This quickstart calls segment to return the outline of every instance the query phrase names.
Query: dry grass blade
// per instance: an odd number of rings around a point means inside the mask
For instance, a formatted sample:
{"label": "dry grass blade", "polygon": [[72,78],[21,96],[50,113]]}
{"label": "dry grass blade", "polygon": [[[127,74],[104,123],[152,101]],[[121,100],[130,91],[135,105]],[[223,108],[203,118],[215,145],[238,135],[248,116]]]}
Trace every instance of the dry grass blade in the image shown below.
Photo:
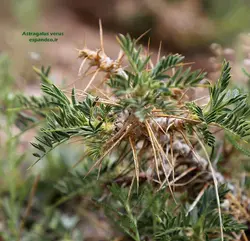
{"label": "dry grass blade", "polygon": [[181,104],[181,102],[186,95],[186,94],[189,90],[191,88],[187,88],[182,94],[177,103],[180,104]]}
{"label": "dry grass blade", "polygon": [[130,136],[129,139],[129,140],[133,155],[135,167],[135,173],[137,184],[137,192],[139,189],[139,163],[137,154],[134,141]]}
{"label": "dry grass blade", "polygon": [[200,159],[200,157],[198,156],[194,150],[193,146],[192,145],[188,139],[188,137],[187,139],[185,135],[180,129],[179,131],[181,134],[186,144],[190,147],[191,151],[194,155],[199,163]]}
{"label": "dry grass blade", "polygon": [[111,100],[111,98],[99,88],[94,85],[93,86],[94,88],[105,97],[109,100]]}
{"label": "dry grass blade", "polygon": [[[176,178],[174,179],[170,182],[168,183],[172,186],[178,186],[178,184],[175,184],[175,182],[180,180],[181,179],[189,173],[198,168],[196,167],[191,167],[189,168]],[[158,190],[162,189],[165,184],[166,184],[167,180],[163,180],[165,181],[163,182]]]}
{"label": "dry grass blade", "polygon": [[99,166],[103,159],[112,151],[115,146],[116,148],[116,145],[120,143],[120,142],[128,132],[131,126],[131,125],[132,124],[128,125],[126,130],[116,142],[101,156],[94,164],[89,170],[85,176],[84,178],[86,178],[95,167]]}
{"label": "dry grass blade", "polygon": [[[101,103],[109,105],[117,106],[121,106],[121,105],[117,103],[110,99],[110,97],[106,95],[98,88],[93,85],[93,87],[106,97],[108,99],[100,98],[95,102],[97,103]],[[85,92],[81,90],[79,90],[83,93],[76,93],[76,96],[79,97],[86,97],[88,96],[87,92]],[[72,94],[71,93],[71,91],[66,91],[68,90],[64,91],[64,93]],[[78,91],[77,88],[76,91]]]}
{"label": "dry grass blade", "polygon": [[198,195],[192,204],[189,208],[186,214],[187,217],[188,215],[191,211],[192,211],[199,201],[203,195],[206,189],[207,189],[209,185],[207,182],[199,193]]}
{"label": "dry grass blade", "polygon": [[120,63],[121,63],[122,60],[125,55],[123,51],[121,49],[118,54],[117,62]]}
{"label": "dry grass blade", "polygon": [[104,47],[103,35],[103,31],[101,19],[99,19],[99,23],[100,35],[100,44],[101,50],[103,53],[104,54],[105,54]]}
{"label": "dry grass blade", "polygon": [[150,139],[150,141],[153,151],[155,164],[157,176],[159,181],[161,182],[159,170],[158,166],[158,162],[156,149],[154,144],[154,140],[152,136],[151,132],[148,126],[150,125],[147,123],[147,120],[146,122],[146,126]]}
{"label": "dry grass blade", "polygon": [[84,90],[84,92],[86,92],[94,80],[96,76],[100,70],[101,69],[97,69],[91,79],[87,85]]}
{"label": "dry grass blade", "polygon": [[[200,172],[198,173],[186,182],[185,183],[171,184],[172,185],[176,187],[180,187],[185,186],[192,182],[200,176],[206,173],[207,172]],[[178,178],[175,179],[175,180],[176,181]]]}
{"label": "dry grass blade", "polygon": [[82,73],[82,69],[87,59],[87,57],[85,57],[82,62],[79,68],[78,75],[79,76],[83,75],[82,74],[81,71]]}
{"label": "dry grass blade", "polygon": [[62,85],[62,90],[65,91],[67,91],[68,88],[72,86],[78,81],[85,77],[86,76],[80,76],[77,78],[72,82],[63,86]]}
{"label": "dry grass blade", "polygon": [[83,154],[81,158],[72,166],[72,169],[76,167],[78,165],[87,157],[88,153],[84,153],[86,154]]}
{"label": "dry grass blade", "polygon": [[162,45],[162,41],[160,41],[158,52],[157,57],[157,64],[159,62],[160,58]]}
{"label": "dry grass blade", "polygon": [[157,114],[153,116],[156,117],[160,117],[173,118],[179,120],[184,120],[188,123],[193,123],[193,124],[197,123],[198,124],[202,122],[200,120],[190,119],[185,117],[173,115],[163,114]]}
{"label": "dry grass blade", "polygon": [[220,225],[221,241],[224,241],[224,237],[223,226],[222,216],[220,204],[220,201],[218,189],[218,182],[215,175],[215,171],[214,170],[208,154],[204,145],[200,139],[197,133],[194,131],[195,134],[199,143],[203,150],[206,156],[207,160],[207,161],[209,164],[209,165],[213,179],[214,184],[215,188],[216,197],[217,201],[218,210]]}
{"label": "dry grass blade", "polygon": [[139,36],[135,41],[135,43],[139,42],[147,33],[151,31],[151,28],[149,29]]}
{"label": "dry grass blade", "polygon": [[156,145],[156,146],[159,151],[165,158],[168,162],[168,163],[170,166],[172,170],[174,168],[168,157],[164,151],[162,147],[155,136],[153,131],[151,127],[147,121],[146,120],[146,125],[149,130],[149,132],[150,132],[154,142]]}
{"label": "dry grass blade", "polygon": [[98,169],[97,181],[98,180],[99,180],[100,175],[102,167],[102,162],[100,162]]}
{"label": "dry grass blade", "polygon": [[[175,166],[175,160],[173,152],[173,138],[174,140],[173,132],[170,132],[170,148],[171,162],[173,166],[174,168]],[[173,175],[172,174],[173,181],[175,178],[175,170],[173,167],[173,173],[172,171]],[[174,187],[173,188],[174,190]]]}
{"label": "dry grass blade", "polygon": [[[156,152],[158,149],[158,155],[161,159],[160,163],[164,172],[166,179],[168,183],[169,189],[174,201],[177,203],[175,199],[174,194],[172,190],[171,186],[168,179],[169,174],[167,174],[164,165],[164,161],[163,161],[161,153],[165,156],[168,161],[169,164],[171,168],[169,171],[170,174],[173,168],[162,148],[156,138],[151,127],[147,121],[145,122],[146,126],[148,133],[150,137],[151,143],[152,146],[154,151],[154,155],[156,158],[156,165],[157,175],[159,175],[158,162],[157,161],[157,152]],[[158,178],[160,182],[160,184],[162,183],[160,177],[161,176],[158,176]]]}
{"label": "dry grass blade", "polygon": [[[134,175],[132,179],[131,183],[128,194],[127,200],[129,200],[131,195],[132,190],[134,182],[136,176]],[[137,191],[138,193],[138,188]]]}
{"label": "dry grass blade", "polygon": [[[165,169],[163,165],[163,167],[164,173],[166,178],[165,179],[162,183],[160,189],[159,187],[159,191],[167,181],[170,185],[170,183],[168,181],[168,179],[169,175],[167,175]],[[172,164],[172,166],[171,170],[169,172],[173,171],[173,176],[174,174],[174,164],[173,160],[172,163],[169,161],[167,154],[164,153],[164,155],[168,162]],[[167,135],[167,132],[163,130],[163,129],[160,124],[153,119],[152,119],[155,124],[156,122],[156,124],[162,132],[166,135]],[[173,178],[174,180],[174,175]],[[168,153],[167,151],[166,153]],[[152,132],[152,129],[151,130]]]}

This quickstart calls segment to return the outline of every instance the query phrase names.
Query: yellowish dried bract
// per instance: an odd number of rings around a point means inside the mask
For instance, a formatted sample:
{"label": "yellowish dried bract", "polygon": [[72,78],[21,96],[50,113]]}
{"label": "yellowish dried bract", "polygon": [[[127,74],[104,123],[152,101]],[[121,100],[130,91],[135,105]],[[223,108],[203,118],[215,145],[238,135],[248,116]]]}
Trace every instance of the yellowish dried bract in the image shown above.
{"label": "yellowish dried bract", "polygon": [[78,57],[81,58],[89,60],[89,65],[91,66],[95,66],[102,71],[109,73],[119,73],[122,69],[121,63],[121,59],[113,60],[109,57],[101,50],[94,51],[87,48],[83,48],[85,49],[79,50],[79,54]]}
{"label": "yellowish dried bract", "polygon": [[[103,43],[103,34],[101,20],[99,20],[100,34],[100,40],[101,48],[94,51],[87,48],[86,46],[82,49],[77,49],[78,53],[78,58],[82,58],[83,60],[80,66],[78,74],[80,76],[85,76],[91,67],[96,67],[96,69],[94,72],[93,76],[84,91],[86,91],[89,87],[95,78],[98,72],[101,71],[107,73],[108,77],[112,74],[117,74],[127,78],[127,75],[123,69],[121,63],[123,56],[124,56],[122,51],[120,51],[117,59],[115,60],[112,59],[105,54]],[[83,74],[82,71],[84,65],[87,60],[89,61],[89,66]]]}

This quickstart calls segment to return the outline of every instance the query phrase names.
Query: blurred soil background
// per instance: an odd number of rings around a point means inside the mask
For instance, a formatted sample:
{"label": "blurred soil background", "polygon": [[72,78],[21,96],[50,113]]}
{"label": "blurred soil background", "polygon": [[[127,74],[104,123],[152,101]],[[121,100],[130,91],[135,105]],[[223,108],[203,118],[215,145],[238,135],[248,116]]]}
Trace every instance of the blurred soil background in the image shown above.
{"label": "blurred soil background", "polygon": [[[186,62],[194,62],[194,68],[202,68],[210,72],[214,69],[209,59],[212,55],[210,45],[215,42],[223,44],[225,48],[233,45],[237,39],[237,35],[250,27],[250,1],[243,1],[223,0],[219,1],[213,0],[143,0],[74,0],[70,1],[64,0],[40,1],[18,0],[2,0],[0,12],[0,28],[1,32],[0,45],[0,51],[8,53],[12,60],[14,74],[19,79],[16,83],[18,87],[31,88],[33,84],[37,86],[37,82],[33,83],[35,78],[31,65],[52,65],[52,76],[56,81],[64,79],[71,82],[77,79],[77,73],[81,61],[77,57],[77,52],[75,48],[82,48],[85,40],[88,47],[95,49],[100,46],[98,18],[103,22],[105,51],[112,58],[116,58],[118,54],[118,47],[115,37],[116,33],[130,33],[133,37],[137,37],[150,29],[152,30],[140,41],[146,45],[150,37],[150,52],[157,53],[160,41],[162,41],[162,55],[171,52],[177,52],[186,55]],[[30,43],[27,36],[22,36],[22,31],[45,32],[64,32],[56,43],[44,42]],[[85,80],[81,81],[80,86]]]}
{"label": "blurred soil background", "polygon": [[[201,68],[208,72],[210,77],[214,79],[218,76],[217,72],[224,57],[233,62],[233,78],[236,84],[246,83],[247,79],[242,73],[241,68],[244,67],[250,71],[250,37],[248,33],[250,29],[250,0],[244,0],[120,0],[5,0],[0,1],[0,54],[7,54],[12,63],[10,71],[14,79],[14,88],[30,95],[39,95],[40,91],[39,80],[31,67],[51,66],[51,79],[57,84],[64,86],[74,82],[79,89],[85,86],[89,78],[78,80],[78,71],[81,61],[77,56],[76,48],[82,49],[85,41],[89,48],[94,50],[100,46],[98,19],[102,20],[104,35],[104,45],[106,54],[113,59],[117,58],[119,49],[115,36],[119,33],[129,33],[132,37],[137,38],[146,31],[152,29],[139,41],[146,46],[150,37],[150,52],[157,54],[160,41],[162,41],[162,55],[176,52],[186,56],[186,62],[194,62],[193,68]],[[107,237],[112,236],[112,231],[101,215],[97,217],[95,213],[78,206],[76,211],[80,216],[84,216],[87,220],[81,219],[81,226],[84,230],[86,240],[95,240],[91,235],[96,234],[96,240],[110,240],[100,237]],[[57,42],[43,42],[31,43],[28,36],[22,36],[23,31],[34,32],[63,32],[64,36],[59,36]],[[18,153],[24,153],[34,133],[27,133],[18,146]],[[55,160],[62,159],[73,159],[67,157],[68,153],[60,151]],[[56,176],[48,180],[55,183]],[[0,133],[3,144],[4,135]],[[56,173],[57,178],[60,179],[60,173]],[[71,208],[67,208],[68,212],[72,212]],[[52,169],[48,174],[54,174]],[[76,201],[84,203],[82,199]],[[18,134],[18,129],[13,131]]]}

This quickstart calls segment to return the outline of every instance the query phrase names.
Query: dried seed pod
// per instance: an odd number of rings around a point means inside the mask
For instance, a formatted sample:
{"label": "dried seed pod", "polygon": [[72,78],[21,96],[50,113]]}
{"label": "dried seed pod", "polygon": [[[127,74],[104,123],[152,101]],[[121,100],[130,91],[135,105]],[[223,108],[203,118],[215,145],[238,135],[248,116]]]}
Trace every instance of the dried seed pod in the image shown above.
{"label": "dried seed pod", "polygon": [[101,71],[105,72],[109,75],[114,74],[120,75],[127,79],[128,77],[121,65],[121,60],[122,62],[123,55],[122,51],[120,51],[117,59],[115,60],[112,59],[105,54],[103,42],[103,34],[101,21],[99,20],[101,48],[94,51],[87,48],[86,46],[82,49],[77,49],[78,51],[78,58],[83,58],[83,60],[79,69],[79,75],[82,75],[82,69],[87,59],[89,62],[89,69],[88,67],[84,74],[86,74],[91,67],[95,66],[96,68],[96,72]]}

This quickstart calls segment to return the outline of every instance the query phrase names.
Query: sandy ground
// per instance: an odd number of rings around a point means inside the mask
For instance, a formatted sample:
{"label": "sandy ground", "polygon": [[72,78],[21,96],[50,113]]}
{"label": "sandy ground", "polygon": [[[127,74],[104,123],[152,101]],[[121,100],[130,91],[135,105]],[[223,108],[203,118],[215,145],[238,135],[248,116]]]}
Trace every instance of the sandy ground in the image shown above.
{"label": "sandy ground", "polygon": [[[12,61],[13,73],[15,73],[17,87],[25,90],[25,92],[32,93],[36,95],[39,91],[39,82],[32,69],[32,65],[39,67],[43,65],[47,66],[52,65],[51,78],[57,84],[64,82],[70,83],[74,82],[77,88],[81,88],[85,86],[90,77],[78,80],[78,70],[82,60],[77,58],[77,53],[76,48],[81,49],[84,45],[84,40],[90,49],[94,50],[100,47],[100,43],[98,22],[89,25],[89,22],[80,21],[73,12],[65,8],[59,6],[49,11],[45,11],[37,20],[34,24],[29,27],[22,27],[11,20],[3,22],[0,26],[3,37],[0,41],[1,49],[9,54]],[[31,43],[28,36],[22,36],[23,31],[63,32],[64,36],[59,36],[57,42],[43,42]],[[104,45],[106,54],[113,59],[117,58],[119,48],[115,37],[115,33],[109,31],[103,24],[104,36]],[[192,56],[187,56],[186,61],[192,61],[196,62],[193,68],[203,68],[207,69],[209,65],[208,62],[207,54],[192,54]],[[150,49],[150,52],[157,53],[158,49]],[[162,54],[168,54],[163,47]]]}

